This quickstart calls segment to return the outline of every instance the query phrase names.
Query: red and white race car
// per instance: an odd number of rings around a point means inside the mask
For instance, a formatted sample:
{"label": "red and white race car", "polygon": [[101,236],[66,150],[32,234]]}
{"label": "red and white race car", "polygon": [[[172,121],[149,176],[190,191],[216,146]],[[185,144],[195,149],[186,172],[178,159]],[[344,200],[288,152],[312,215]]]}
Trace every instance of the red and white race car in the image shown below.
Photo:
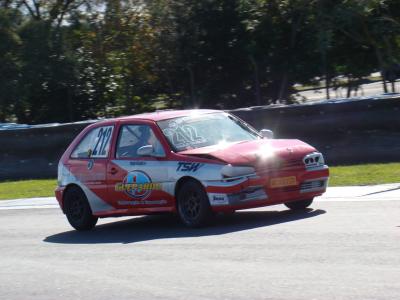
{"label": "red and white race car", "polygon": [[304,209],[312,203],[314,197],[326,192],[329,170],[321,153],[311,146],[299,140],[270,139],[266,130],[258,132],[249,125],[231,114],[215,110],[183,110],[156,112],[101,121],[86,127],[74,140],[63,155],[58,165],[58,186],[55,193],[61,208],[74,228],[78,230],[87,230],[94,227],[99,217],[154,214],[164,212],[177,213],[185,225],[195,227],[205,225],[214,212],[232,212],[236,210],[279,204],[283,204],[292,209]]}

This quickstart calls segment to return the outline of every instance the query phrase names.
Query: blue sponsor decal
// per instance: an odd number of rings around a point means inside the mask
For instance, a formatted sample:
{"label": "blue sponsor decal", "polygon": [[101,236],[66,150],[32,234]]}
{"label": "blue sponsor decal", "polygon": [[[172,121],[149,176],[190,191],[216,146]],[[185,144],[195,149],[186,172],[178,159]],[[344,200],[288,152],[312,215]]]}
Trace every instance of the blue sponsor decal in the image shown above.
{"label": "blue sponsor decal", "polygon": [[94,160],[89,160],[87,165],[87,169],[90,170],[92,169],[94,164]]}
{"label": "blue sponsor decal", "polygon": [[115,187],[115,191],[123,191],[129,196],[135,199],[139,199],[144,200],[150,195],[153,190],[161,190],[161,183],[152,183],[151,178],[145,173],[141,171],[136,170],[128,173],[124,179],[123,183],[117,183]]}

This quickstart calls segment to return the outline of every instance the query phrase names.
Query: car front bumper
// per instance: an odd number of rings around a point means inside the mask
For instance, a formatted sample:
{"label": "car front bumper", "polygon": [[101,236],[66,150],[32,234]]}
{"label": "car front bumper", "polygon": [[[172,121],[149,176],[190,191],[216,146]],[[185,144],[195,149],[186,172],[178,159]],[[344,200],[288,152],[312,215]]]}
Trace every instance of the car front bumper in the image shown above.
{"label": "car front bumper", "polygon": [[[326,190],[329,178],[329,169],[326,165],[317,169],[309,170],[284,170],[265,173],[250,177],[246,177],[235,180],[215,181],[206,183],[206,190],[208,194],[211,206],[214,211],[227,211],[257,207],[279,204],[295,201],[309,199],[323,194]],[[270,184],[274,180],[286,178],[293,179],[293,183],[276,187]]]}

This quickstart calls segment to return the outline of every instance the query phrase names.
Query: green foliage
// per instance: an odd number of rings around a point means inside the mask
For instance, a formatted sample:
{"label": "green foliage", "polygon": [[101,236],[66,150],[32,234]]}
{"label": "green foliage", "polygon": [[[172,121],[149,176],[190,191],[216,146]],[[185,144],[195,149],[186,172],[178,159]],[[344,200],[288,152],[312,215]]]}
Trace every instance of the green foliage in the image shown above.
{"label": "green foliage", "polygon": [[92,118],[131,114],[154,109],[174,107],[207,107],[226,108],[282,102],[290,104],[295,83],[310,84],[323,77],[328,85],[332,85],[339,74],[350,79],[348,88],[355,88],[364,77],[375,71],[383,71],[384,79],[393,80],[394,69],[400,62],[400,2],[395,0],[315,0],[311,1],[303,0],[148,0],[144,1],[116,0],[40,0],[32,1],[0,0],[0,121],[14,121],[30,123],[63,122]]}
{"label": "green foliage", "polygon": [[17,33],[17,29],[21,19],[21,16],[18,11],[10,9],[1,9],[0,12],[0,122],[8,117],[12,117],[15,106],[18,99],[18,85],[19,61],[17,55],[20,44],[21,43],[19,35]]}

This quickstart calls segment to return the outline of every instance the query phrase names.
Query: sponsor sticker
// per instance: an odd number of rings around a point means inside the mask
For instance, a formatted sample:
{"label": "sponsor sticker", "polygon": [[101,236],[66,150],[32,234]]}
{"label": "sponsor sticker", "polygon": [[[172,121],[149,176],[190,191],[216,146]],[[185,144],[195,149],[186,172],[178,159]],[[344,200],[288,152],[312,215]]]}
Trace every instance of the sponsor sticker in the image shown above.
{"label": "sponsor sticker", "polygon": [[167,201],[165,200],[137,200],[131,201],[122,200],[118,201],[118,204],[123,205],[163,205],[167,204]]}
{"label": "sponsor sticker", "polygon": [[187,118],[182,118],[180,119],[169,122],[168,127],[163,129],[163,133],[171,140],[176,147],[180,149],[190,147],[208,142],[206,138],[198,134],[197,130],[196,128],[185,123],[184,120]]}
{"label": "sponsor sticker", "polygon": [[117,183],[115,186],[115,191],[120,192],[125,192],[129,196],[135,199],[144,200],[150,195],[153,190],[161,190],[161,184],[152,182],[150,177],[145,173],[141,171],[136,170],[128,173],[124,179],[122,183]]}
{"label": "sponsor sticker", "polygon": [[187,172],[195,172],[203,166],[205,164],[200,163],[184,162],[178,162],[178,165],[176,171]]}
{"label": "sponsor sticker", "polygon": [[89,160],[87,165],[87,169],[90,170],[92,169],[94,164],[94,160],[92,159],[90,160]]}
{"label": "sponsor sticker", "polygon": [[269,186],[272,188],[278,188],[282,187],[293,186],[297,185],[297,181],[295,176],[289,176],[287,177],[283,177],[271,178]]}
{"label": "sponsor sticker", "polygon": [[228,198],[226,194],[217,194],[211,193],[209,194],[210,204],[213,205],[228,205],[229,203],[229,202]]}
{"label": "sponsor sticker", "polygon": [[146,165],[146,162],[144,161],[131,161],[129,164],[132,166],[139,166]]}
{"label": "sponsor sticker", "polygon": [[102,172],[97,172],[93,171],[91,172],[86,174],[84,173],[78,174],[76,175],[76,179],[82,182],[91,182],[104,181],[105,179],[105,174]]}

